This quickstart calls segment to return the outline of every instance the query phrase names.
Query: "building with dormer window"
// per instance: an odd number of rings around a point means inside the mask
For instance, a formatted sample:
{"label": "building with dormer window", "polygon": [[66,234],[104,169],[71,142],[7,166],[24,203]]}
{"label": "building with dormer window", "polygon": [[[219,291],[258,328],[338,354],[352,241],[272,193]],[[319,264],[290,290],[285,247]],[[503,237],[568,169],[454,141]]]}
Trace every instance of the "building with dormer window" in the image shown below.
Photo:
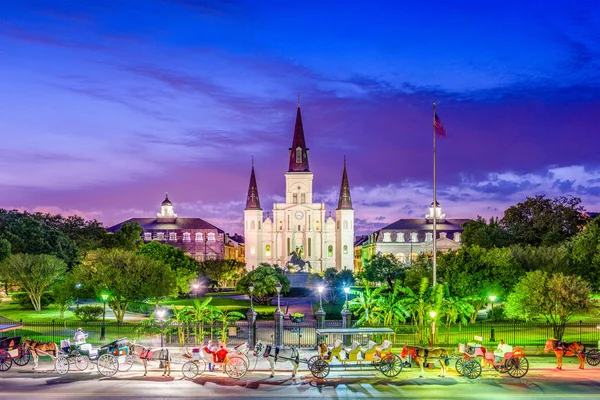
{"label": "building with dormer window", "polygon": [[432,203],[425,218],[413,219],[400,219],[389,225],[369,235],[361,237],[355,244],[355,264],[364,267],[365,262],[378,253],[394,255],[399,261],[408,264],[415,260],[419,254],[429,253],[433,252],[433,217],[435,211],[437,239],[436,246],[438,251],[443,252],[458,249],[461,245],[462,224],[471,220],[467,219],[447,219],[438,202],[435,207]]}
{"label": "building with dormer window", "polygon": [[335,221],[327,212],[324,203],[313,203],[313,175],[309,167],[309,150],[306,144],[300,108],[298,103],[292,146],[289,150],[289,161],[288,170],[285,174],[285,203],[274,203],[272,217],[264,218],[260,202],[256,177],[253,163],[252,167],[244,217],[245,258],[247,269],[254,269],[261,263],[277,264],[281,267],[285,267],[305,270],[323,271],[328,268],[345,269],[354,269],[353,251],[354,231],[354,216],[345,160],[338,203],[335,213]]}
{"label": "building with dormer window", "polygon": [[184,218],[178,217],[167,193],[156,218],[133,218],[108,228],[108,232],[116,232],[124,223],[137,222],[142,228],[142,238],[144,242],[157,241],[182,249],[193,258],[200,262],[209,259],[220,259],[225,258],[225,232],[201,218]]}

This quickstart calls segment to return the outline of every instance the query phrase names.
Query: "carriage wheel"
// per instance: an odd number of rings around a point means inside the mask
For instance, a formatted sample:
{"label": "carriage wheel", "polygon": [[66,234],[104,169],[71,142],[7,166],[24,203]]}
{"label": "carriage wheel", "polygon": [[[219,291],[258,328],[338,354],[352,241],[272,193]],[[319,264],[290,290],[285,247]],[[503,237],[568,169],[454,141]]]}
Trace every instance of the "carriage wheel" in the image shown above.
{"label": "carriage wheel", "polygon": [[464,366],[469,360],[462,358],[461,358],[457,360],[455,364],[455,370],[461,375],[463,375],[464,370]]}
{"label": "carriage wheel", "polygon": [[243,358],[238,356],[233,356],[228,359],[225,363],[225,371],[230,378],[239,379],[243,377],[246,373],[248,369],[248,366]]}
{"label": "carriage wheel", "polygon": [[132,368],[134,361],[133,355],[126,355],[124,359],[122,364],[119,366],[119,370],[125,372],[129,371]]}
{"label": "carriage wheel", "polygon": [[398,355],[390,354],[383,357],[379,364],[379,369],[384,376],[389,377],[394,377],[398,375],[402,372],[403,365],[402,361]]}
{"label": "carriage wheel", "polygon": [[529,368],[529,364],[527,358],[523,356],[516,358],[513,356],[508,359],[506,363],[507,372],[511,377],[516,378],[521,378],[527,374]]}
{"label": "carriage wheel", "polygon": [[481,364],[476,360],[471,360],[467,362],[466,362],[463,367],[463,375],[468,378],[470,379],[474,379],[478,378],[481,374],[482,370]]}
{"label": "carriage wheel", "polygon": [[326,361],[322,359],[317,357],[317,359],[311,364],[310,365],[310,370],[312,374],[315,378],[324,378],[329,375],[330,369],[330,365]]}
{"label": "carriage wheel", "polygon": [[12,358],[8,352],[2,349],[0,349],[0,371],[4,372],[9,370],[12,366],[13,361]]}
{"label": "carriage wheel", "polygon": [[258,358],[253,356],[254,362],[252,363],[247,355],[243,354],[241,356],[244,360],[246,363],[248,367],[248,371],[252,372],[256,369]]}
{"label": "carriage wheel", "polygon": [[106,353],[108,354],[104,354],[98,358],[97,365],[98,371],[104,376],[113,376],[118,372],[119,368],[119,363],[117,358],[114,355]]}
{"label": "carriage wheel", "polygon": [[500,373],[507,373],[507,367],[506,362],[503,361],[501,364],[494,364],[493,366],[496,371]]}
{"label": "carriage wheel", "polygon": [[19,366],[24,366],[28,364],[31,358],[31,354],[29,349],[24,347],[25,346],[20,346],[19,349],[19,356],[15,358],[13,358],[14,363]]}
{"label": "carriage wheel", "polygon": [[591,349],[586,355],[586,361],[589,365],[593,366],[597,366],[600,362],[600,354],[598,350],[599,349]]}
{"label": "carriage wheel", "polygon": [[66,357],[62,356],[60,356],[56,358],[55,363],[55,368],[57,372],[61,375],[65,375],[69,371],[70,365],[69,366],[69,361]]}
{"label": "carriage wheel", "polygon": [[319,356],[312,356],[307,362],[307,368],[312,371],[312,366],[316,360],[320,358]]}
{"label": "carriage wheel", "polygon": [[182,365],[182,372],[184,376],[185,377],[189,379],[194,379],[200,373],[198,365],[193,361],[188,361]]}
{"label": "carriage wheel", "polygon": [[85,371],[89,366],[89,357],[84,355],[77,355],[75,359],[75,364],[78,370],[83,371]]}

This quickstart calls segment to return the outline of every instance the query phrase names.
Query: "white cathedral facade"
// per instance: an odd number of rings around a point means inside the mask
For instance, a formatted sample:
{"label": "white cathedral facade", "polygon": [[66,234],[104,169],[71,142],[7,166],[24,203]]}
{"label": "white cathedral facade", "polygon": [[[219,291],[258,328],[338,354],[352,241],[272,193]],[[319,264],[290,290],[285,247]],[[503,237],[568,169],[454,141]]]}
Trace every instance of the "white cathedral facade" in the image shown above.
{"label": "white cathedral facade", "polygon": [[251,271],[261,263],[276,264],[283,268],[292,267],[321,272],[328,268],[345,269],[354,269],[353,253],[354,233],[354,214],[348,181],[345,162],[343,171],[338,203],[335,213],[335,220],[327,215],[325,203],[313,203],[313,174],[309,168],[308,149],[305,140],[299,103],[298,105],[292,146],[289,150],[289,167],[285,177],[285,203],[275,203],[273,207],[272,218],[264,218],[260,203],[257,183],[253,164],[244,217],[245,254],[246,268]]}

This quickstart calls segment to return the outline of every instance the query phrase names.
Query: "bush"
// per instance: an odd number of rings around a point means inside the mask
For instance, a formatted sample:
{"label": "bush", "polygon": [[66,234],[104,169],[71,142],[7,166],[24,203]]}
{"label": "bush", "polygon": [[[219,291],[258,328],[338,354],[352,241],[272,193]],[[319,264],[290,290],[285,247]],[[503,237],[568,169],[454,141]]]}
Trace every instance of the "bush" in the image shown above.
{"label": "bush", "polygon": [[103,314],[103,306],[83,306],[74,310],[73,313],[77,318],[85,322],[92,321],[98,321]]}
{"label": "bush", "polygon": [[127,311],[130,312],[143,314],[148,315],[155,311],[155,305],[153,304],[137,302],[131,302],[128,306]]}
{"label": "bush", "polygon": [[[27,293],[23,292],[12,293],[11,298],[13,303],[17,303],[22,309],[35,309]],[[41,298],[40,301],[41,308],[43,309],[52,303],[52,299],[49,293],[44,293]]]}

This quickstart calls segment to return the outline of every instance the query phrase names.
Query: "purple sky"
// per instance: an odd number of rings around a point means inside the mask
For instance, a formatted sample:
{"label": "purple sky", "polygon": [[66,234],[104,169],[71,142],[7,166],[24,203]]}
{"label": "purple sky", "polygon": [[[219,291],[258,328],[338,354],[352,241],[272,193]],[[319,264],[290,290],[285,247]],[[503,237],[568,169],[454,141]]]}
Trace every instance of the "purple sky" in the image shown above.
{"label": "purple sky", "polygon": [[102,1],[5,1],[0,16],[0,132],[4,149],[0,156],[1,207],[78,214],[110,225],[129,218],[155,215],[167,190],[179,216],[201,217],[227,231],[240,233],[253,154],[262,206],[266,210],[283,198],[288,152],[292,139],[297,93],[301,92],[303,121],[315,183],[315,200],[327,202],[333,211],[340,186],[344,154],[348,161],[348,171],[357,221],[356,233],[367,233],[400,218],[422,217],[432,198],[432,100],[449,136],[438,143],[438,198],[448,218],[502,215],[505,208],[535,194],[580,196],[586,209],[600,212],[600,164],[598,157],[600,114],[600,12],[595,1],[505,1],[491,4],[479,1],[446,2],[398,1],[343,2],[335,1]]}

